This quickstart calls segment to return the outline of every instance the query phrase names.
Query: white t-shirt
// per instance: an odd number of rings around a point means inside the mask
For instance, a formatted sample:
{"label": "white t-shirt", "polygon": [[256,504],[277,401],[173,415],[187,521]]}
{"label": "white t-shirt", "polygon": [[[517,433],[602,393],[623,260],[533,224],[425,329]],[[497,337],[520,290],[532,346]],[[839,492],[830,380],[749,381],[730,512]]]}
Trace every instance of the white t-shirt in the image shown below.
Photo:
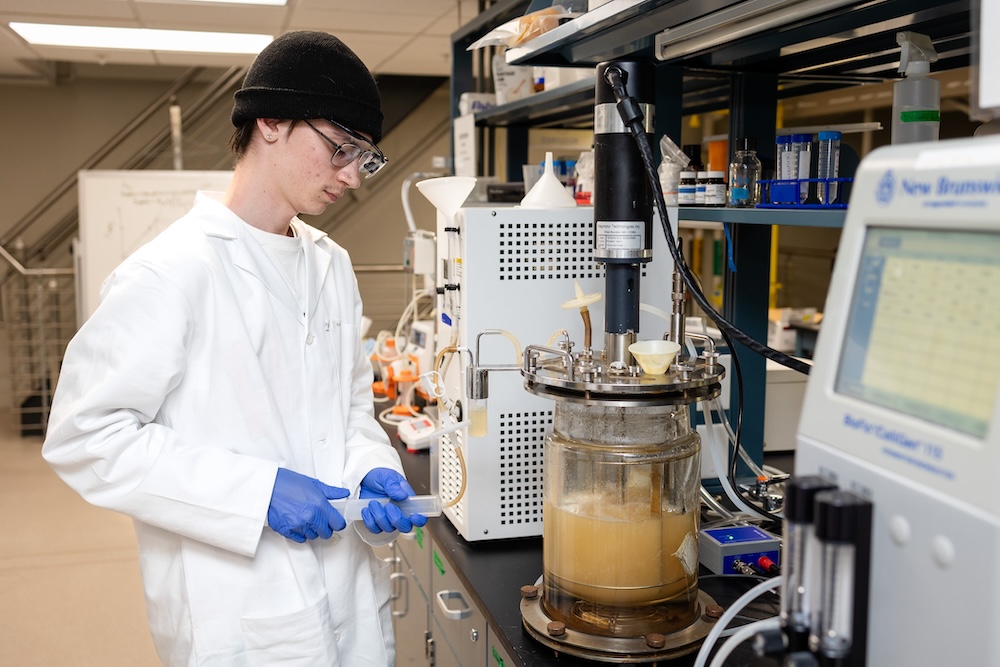
{"label": "white t-shirt", "polygon": [[250,233],[261,245],[275,264],[279,267],[293,293],[301,304],[305,297],[305,282],[304,253],[300,238],[266,232],[247,223]]}

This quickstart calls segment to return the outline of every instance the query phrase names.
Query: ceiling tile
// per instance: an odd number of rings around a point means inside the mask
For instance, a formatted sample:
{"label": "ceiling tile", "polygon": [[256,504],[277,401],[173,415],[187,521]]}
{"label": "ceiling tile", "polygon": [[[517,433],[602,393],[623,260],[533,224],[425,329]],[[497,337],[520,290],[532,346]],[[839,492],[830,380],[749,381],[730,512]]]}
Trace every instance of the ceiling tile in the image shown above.
{"label": "ceiling tile", "polygon": [[157,51],[153,53],[157,64],[175,66],[200,67],[225,67],[236,66],[247,67],[253,62],[253,56],[237,54],[213,54],[170,52]]}
{"label": "ceiling tile", "polygon": [[54,47],[30,48],[5,25],[12,20],[32,22],[256,33],[278,35],[294,29],[326,30],[340,37],[377,73],[446,76],[450,74],[450,35],[476,15],[478,0],[374,0],[363,4],[357,0],[290,0],[289,7],[202,4],[183,0],[0,0],[0,73],[25,71],[17,60],[56,59],[70,62],[214,67],[235,64],[243,57],[212,54],[154,54],[147,52],[76,49]]}
{"label": "ceiling tile", "polygon": [[301,29],[324,30],[339,36],[342,32],[353,31],[357,32],[388,33],[415,35],[434,25],[435,18],[422,15],[406,14],[374,14],[366,12],[348,11],[305,10],[298,9],[293,15],[289,29]]}
{"label": "ceiling tile", "polygon": [[157,64],[153,52],[149,51],[143,51],[108,49],[101,51],[61,47],[37,46],[32,48],[42,59],[75,62],[89,62],[101,64],[132,64],[153,65]]}
{"label": "ceiling tile", "polygon": [[231,5],[187,5],[182,8],[175,4],[166,4],[146,2],[137,2],[136,7],[136,14],[143,27],[163,29],[178,29],[229,32],[248,32],[277,35],[282,32],[281,27],[286,21],[290,10],[284,7],[262,6],[235,7]]}
{"label": "ceiling tile", "polygon": [[132,14],[131,2],[120,0],[0,0],[0,18],[5,23],[11,20],[25,20],[23,16],[32,15],[38,17],[48,17],[48,21],[55,17],[65,17],[66,20],[60,22],[70,23],[75,18],[84,18],[89,17],[130,18]]}
{"label": "ceiling tile", "polygon": [[373,68],[380,73],[404,75],[428,75],[451,76],[451,43],[449,38],[438,36],[420,36],[391,53],[383,54],[382,58]]}

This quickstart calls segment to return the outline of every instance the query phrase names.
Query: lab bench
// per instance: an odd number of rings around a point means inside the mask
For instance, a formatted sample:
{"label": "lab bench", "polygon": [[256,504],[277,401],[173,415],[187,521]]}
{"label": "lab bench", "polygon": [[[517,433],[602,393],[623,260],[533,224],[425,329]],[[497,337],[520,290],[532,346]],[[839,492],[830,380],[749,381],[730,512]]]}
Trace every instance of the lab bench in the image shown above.
{"label": "lab bench", "polygon": [[[522,628],[520,609],[520,586],[535,583],[543,572],[542,541],[540,537],[470,543],[460,536],[445,516],[430,519],[426,527],[398,537],[388,557],[393,567],[393,615],[397,634],[397,667],[594,667],[600,663],[560,654],[536,642]],[[391,432],[390,437],[401,457],[405,474],[418,495],[429,493],[429,455],[425,452],[409,453]],[[756,582],[738,577],[721,578],[702,575],[699,587],[726,607]],[[780,664],[773,660],[757,657],[745,647],[732,654],[727,666],[764,667]],[[747,615],[763,618],[777,614],[777,597],[769,595],[745,610]],[[694,664],[694,655],[658,664],[683,667]]]}

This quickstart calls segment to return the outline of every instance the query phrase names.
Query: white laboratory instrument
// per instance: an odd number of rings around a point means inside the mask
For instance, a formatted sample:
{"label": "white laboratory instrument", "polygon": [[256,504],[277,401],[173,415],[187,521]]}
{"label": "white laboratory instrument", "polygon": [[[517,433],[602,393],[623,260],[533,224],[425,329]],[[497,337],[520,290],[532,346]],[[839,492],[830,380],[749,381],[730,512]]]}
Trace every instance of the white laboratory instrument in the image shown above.
{"label": "white laboratory instrument", "polygon": [[[513,334],[522,345],[548,341],[558,330],[569,330],[578,341],[582,327],[579,311],[559,308],[562,303],[574,297],[574,278],[587,294],[604,291],[604,267],[593,260],[594,211],[592,207],[539,210],[492,206],[462,208],[451,219],[438,212],[438,281],[439,285],[437,337],[439,351],[453,342],[474,352],[480,331],[503,329]],[[441,496],[452,499],[461,488],[461,470],[455,450],[459,446],[467,468],[467,482],[463,500],[443,512],[467,541],[473,541],[542,535],[542,488],[544,439],[551,430],[554,407],[552,401],[525,391],[521,372],[490,372],[486,437],[477,437],[461,430],[441,437],[439,447]],[[652,261],[643,267],[641,301],[670,312],[672,262],[662,234],[655,235]],[[483,336],[480,346],[480,364],[516,364],[519,371],[521,361],[510,341],[502,336]],[[467,376],[468,357],[454,356],[444,376],[448,396],[460,398],[466,411],[469,407]],[[658,338],[669,329],[669,322],[644,312],[640,323],[645,337]],[[594,332],[604,331],[603,307],[590,307]]]}
{"label": "white laboratory instrument", "polygon": [[795,474],[817,474],[873,502],[873,513],[866,661],[867,666],[1000,665],[1000,519],[1000,497],[995,486],[1000,464],[999,384],[1000,380],[1000,164],[1000,136],[880,148],[863,161],[856,176],[799,427]]}
{"label": "white laboratory instrument", "polygon": [[401,421],[397,426],[397,435],[408,451],[412,453],[430,448],[432,435],[438,430],[437,422],[426,415],[422,415]]}

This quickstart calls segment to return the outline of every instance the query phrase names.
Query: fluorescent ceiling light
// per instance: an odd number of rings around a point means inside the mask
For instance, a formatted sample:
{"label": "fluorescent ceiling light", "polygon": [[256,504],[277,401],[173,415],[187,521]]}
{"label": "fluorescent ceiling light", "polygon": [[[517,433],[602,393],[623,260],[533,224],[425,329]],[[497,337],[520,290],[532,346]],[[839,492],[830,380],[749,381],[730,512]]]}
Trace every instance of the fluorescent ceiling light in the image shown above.
{"label": "fluorescent ceiling light", "polygon": [[242,54],[257,54],[274,39],[272,35],[256,34],[149,29],[25,23],[11,22],[10,27],[28,42],[34,45],[106,49]]}

